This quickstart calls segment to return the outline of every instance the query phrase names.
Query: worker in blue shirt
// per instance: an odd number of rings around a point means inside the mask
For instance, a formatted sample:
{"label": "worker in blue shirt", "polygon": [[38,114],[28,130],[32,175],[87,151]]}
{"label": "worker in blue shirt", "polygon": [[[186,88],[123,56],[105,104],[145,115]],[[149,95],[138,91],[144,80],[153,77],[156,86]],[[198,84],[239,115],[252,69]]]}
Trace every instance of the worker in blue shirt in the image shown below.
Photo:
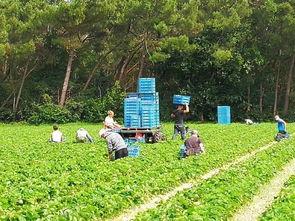
{"label": "worker in blue shirt", "polygon": [[279,133],[284,134],[288,133],[287,132],[286,129],[286,122],[277,115],[275,117],[276,122],[277,120],[278,125],[278,129]]}

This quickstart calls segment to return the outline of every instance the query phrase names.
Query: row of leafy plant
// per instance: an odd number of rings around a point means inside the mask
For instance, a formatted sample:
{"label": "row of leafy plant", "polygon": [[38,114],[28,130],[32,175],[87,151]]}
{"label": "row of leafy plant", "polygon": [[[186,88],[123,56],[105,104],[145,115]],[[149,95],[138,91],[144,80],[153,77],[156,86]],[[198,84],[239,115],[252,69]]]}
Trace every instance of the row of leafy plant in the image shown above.
{"label": "row of leafy plant", "polygon": [[[255,126],[250,126],[238,124],[232,124],[227,126],[214,124],[189,124],[190,128],[199,130],[207,149],[207,154],[182,160],[178,160],[178,153],[182,140],[173,141],[169,138],[167,142],[155,144],[141,144],[141,156],[137,158],[127,158],[119,161],[109,162],[106,157],[106,148],[105,141],[98,139],[96,135],[101,125],[89,124],[75,124],[61,125],[61,130],[68,142],[61,144],[51,144],[47,142],[51,129],[51,125],[34,126],[13,124],[7,125],[0,125],[0,174],[1,178],[0,183],[0,219],[61,219],[67,219],[78,218],[88,220],[93,218],[102,219],[115,217],[127,209],[142,203],[157,194],[161,194],[174,188],[178,185],[191,179],[196,179],[206,172],[230,162],[236,158],[271,142],[276,131],[275,124],[262,124]],[[93,144],[74,144],[75,132],[81,126],[88,130],[97,141]],[[164,130],[167,136],[172,136],[173,124],[163,124]],[[288,128],[295,128],[291,123]]]}
{"label": "row of leafy plant", "polygon": [[292,176],[289,180],[285,185],[279,197],[273,204],[260,218],[260,220],[293,220],[295,216],[295,176]]}
{"label": "row of leafy plant", "polygon": [[229,220],[235,213],[239,209],[249,202],[258,191],[264,185],[281,170],[286,163],[295,157],[295,151],[294,146],[295,142],[292,138],[291,140],[285,141],[263,152],[261,152],[248,160],[231,168],[208,180],[202,182],[191,189],[178,194],[155,209],[139,215],[136,220]]}

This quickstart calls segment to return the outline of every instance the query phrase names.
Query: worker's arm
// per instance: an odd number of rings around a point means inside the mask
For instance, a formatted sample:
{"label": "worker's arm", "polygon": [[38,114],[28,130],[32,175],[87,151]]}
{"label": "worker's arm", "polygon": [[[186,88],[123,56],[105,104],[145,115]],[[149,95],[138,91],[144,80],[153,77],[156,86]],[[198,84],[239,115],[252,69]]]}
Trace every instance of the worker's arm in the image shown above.
{"label": "worker's arm", "polygon": [[112,159],[113,145],[111,141],[112,140],[106,140],[107,142],[108,152],[108,156],[109,160],[113,160]]}
{"label": "worker's arm", "polygon": [[114,158],[113,157],[112,153],[110,153],[109,152],[108,157],[110,161]]}
{"label": "worker's arm", "polygon": [[284,124],[285,132],[287,130],[286,125],[287,127],[287,123],[283,120],[280,121]]}
{"label": "worker's arm", "polygon": [[186,110],[185,108],[184,113],[189,113],[189,106],[187,102],[186,105]]}
{"label": "worker's arm", "polygon": [[169,116],[171,116],[171,118],[175,118],[175,114],[173,113]]}
{"label": "worker's arm", "polygon": [[202,143],[200,143],[200,147],[202,152],[205,153],[205,151],[204,144]]}
{"label": "worker's arm", "polygon": [[89,134],[87,131],[86,136],[90,143],[93,143],[93,139],[92,138]]}

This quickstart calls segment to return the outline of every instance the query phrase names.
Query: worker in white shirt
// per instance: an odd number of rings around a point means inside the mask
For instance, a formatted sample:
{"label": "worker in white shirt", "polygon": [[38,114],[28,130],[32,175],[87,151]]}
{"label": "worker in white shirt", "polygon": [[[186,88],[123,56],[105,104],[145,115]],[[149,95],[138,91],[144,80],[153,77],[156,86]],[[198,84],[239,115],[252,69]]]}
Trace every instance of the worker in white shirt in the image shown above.
{"label": "worker in white shirt", "polygon": [[114,112],[110,110],[106,113],[109,115],[105,118],[104,124],[107,129],[114,129],[121,128],[121,126],[115,121],[114,120]]}
{"label": "worker in white shirt", "polygon": [[59,143],[64,142],[64,139],[62,133],[59,129],[58,125],[54,125],[53,128],[53,132],[51,134],[50,142],[54,142]]}
{"label": "worker in white shirt", "polygon": [[92,138],[86,130],[82,128],[81,128],[77,130],[76,135],[76,141],[82,143],[86,142],[90,143],[93,143],[93,139]]}

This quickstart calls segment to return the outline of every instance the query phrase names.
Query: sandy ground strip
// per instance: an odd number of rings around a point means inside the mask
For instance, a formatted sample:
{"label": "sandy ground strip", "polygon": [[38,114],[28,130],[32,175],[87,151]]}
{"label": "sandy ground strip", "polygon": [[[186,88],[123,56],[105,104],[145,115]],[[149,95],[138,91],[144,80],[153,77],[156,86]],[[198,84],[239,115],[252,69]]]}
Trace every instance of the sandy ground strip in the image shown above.
{"label": "sandy ground strip", "polygon": [[250,204],[240,210],[235,214],[231,220],[236,221],[253,221],[258,219],[268,208],[275,200],[284,186],[284,185],[289,179],[292,175],[295,175],[295,158],[284,167],[282,171],[277,174],[272,180],[261,188],[259,192],[253,199]]}
{"label": "sandy ground strip", "polygon": [[197,185],[202,181],[207,180],[215,176],[221,172],[222,171],[226,170],[235,165],[243,162],[247,160],[258,153],[268,149],[274,145],[278,143],[274,141],[268,144],[241,157],[219,168],[215,169],[214,169],[203,175],[199,179],[189,182],[183,184],[177,187],[171,191],[165,194],[156,196],[152,199],[138,206],[128,210],[124,213],[117,217],[113,219],[110,219],[110,221],[127,221],[135,219],[138,214],[141,213],[148,211],[148,210],[156,208],[160,203],[164,203],[165,202],[169,199],[173,197],[179,192],[181,192],[187,189],[189,189]]}

